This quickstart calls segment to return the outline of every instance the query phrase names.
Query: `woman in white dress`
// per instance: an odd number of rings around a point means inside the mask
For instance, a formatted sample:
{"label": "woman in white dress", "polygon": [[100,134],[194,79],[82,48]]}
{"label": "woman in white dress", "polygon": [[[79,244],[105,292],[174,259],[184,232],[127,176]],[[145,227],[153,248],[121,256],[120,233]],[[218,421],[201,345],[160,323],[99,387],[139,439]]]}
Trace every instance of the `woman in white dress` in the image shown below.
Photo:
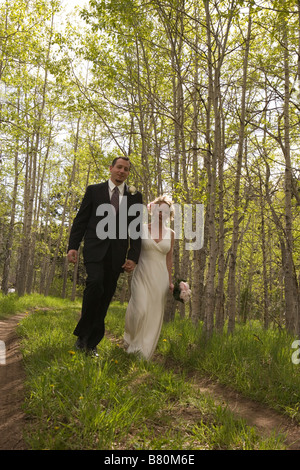
{"label": "woman in white dress", "polygon": [[150,204],[152,219],[150,224],[144,224],[142,230],[142,247],[139,261],[134,271],[131,284],[131,295],[126,312],[124,342],[128,353],[138,352],[143,357],[148,360],[152,357],[157,345],[162,327],[166,297],[169,290],[173,290],[174,286],[172,282],[172,263],[174,239],[174,232],[166,225],[172,215],[171,202],[166,196],[160,196]]}

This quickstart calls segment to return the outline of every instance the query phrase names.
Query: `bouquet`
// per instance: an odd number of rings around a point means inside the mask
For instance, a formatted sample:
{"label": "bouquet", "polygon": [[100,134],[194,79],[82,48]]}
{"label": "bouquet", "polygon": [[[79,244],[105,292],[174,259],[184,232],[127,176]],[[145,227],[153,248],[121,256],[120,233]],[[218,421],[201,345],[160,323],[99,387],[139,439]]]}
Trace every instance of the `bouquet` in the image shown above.
{"label": "bouquet", "polygon": [[177,300],[181,302],[185,303],[189,300],[191,293],[191,289],[190,291],[189,284],[184,280],[180,279],[175,282],[173,292],[173,297]]}

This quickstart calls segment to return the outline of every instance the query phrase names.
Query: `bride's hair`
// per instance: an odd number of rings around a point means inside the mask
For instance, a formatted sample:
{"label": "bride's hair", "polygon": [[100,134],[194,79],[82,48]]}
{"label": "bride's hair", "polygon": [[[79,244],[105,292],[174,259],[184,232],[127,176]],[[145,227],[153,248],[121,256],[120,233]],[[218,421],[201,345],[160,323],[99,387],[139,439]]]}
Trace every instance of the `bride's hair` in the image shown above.
{"label": "bride's hair", "polygon": [[148,207],[151,215],[151,206],[154,204],[158,204],[165,203],[169,206],[170,210],[170,220],[172,220],[174,219],[174,215],[173,202],[171,198],[169,196],[165,195],[161,195],[161,196],[156,197],[153,201],[148,204]]}

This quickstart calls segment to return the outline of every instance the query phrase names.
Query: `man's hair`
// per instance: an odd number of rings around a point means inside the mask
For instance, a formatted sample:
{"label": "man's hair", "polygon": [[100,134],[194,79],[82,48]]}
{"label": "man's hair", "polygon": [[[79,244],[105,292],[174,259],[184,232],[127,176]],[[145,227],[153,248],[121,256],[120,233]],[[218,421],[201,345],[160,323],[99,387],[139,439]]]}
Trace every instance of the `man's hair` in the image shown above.
{"label": "man's hair", "polygon": [[116,163],[118,159],[122,159],[129,162],[130,167],[131,166],[131,162],[129,158],[130,157],[123,156],[118,157],[114,158],[111,164],[111,166],[114,166]]}

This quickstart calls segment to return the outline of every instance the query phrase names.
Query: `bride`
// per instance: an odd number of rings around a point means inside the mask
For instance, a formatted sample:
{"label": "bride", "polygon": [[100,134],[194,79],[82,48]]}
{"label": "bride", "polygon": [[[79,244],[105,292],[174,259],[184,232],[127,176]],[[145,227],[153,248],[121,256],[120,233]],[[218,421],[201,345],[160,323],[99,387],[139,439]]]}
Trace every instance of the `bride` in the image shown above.
{"label": "bride", "polygon": [[172,202],[165,196],[160,196],[150,204],[151,224],[144,224],[142,228],[142,247],[139,261],[134,271],[131,283],[131,297],[126,311],[124,341],[128,353],[138,352],[146,359],[150,359],[154,353],[160,334],[163,321],[165,303],[168,290],[172,291],[174,287],[172,280],[172,263],[174,239],[174,232],[166,225],[172,216]]}

